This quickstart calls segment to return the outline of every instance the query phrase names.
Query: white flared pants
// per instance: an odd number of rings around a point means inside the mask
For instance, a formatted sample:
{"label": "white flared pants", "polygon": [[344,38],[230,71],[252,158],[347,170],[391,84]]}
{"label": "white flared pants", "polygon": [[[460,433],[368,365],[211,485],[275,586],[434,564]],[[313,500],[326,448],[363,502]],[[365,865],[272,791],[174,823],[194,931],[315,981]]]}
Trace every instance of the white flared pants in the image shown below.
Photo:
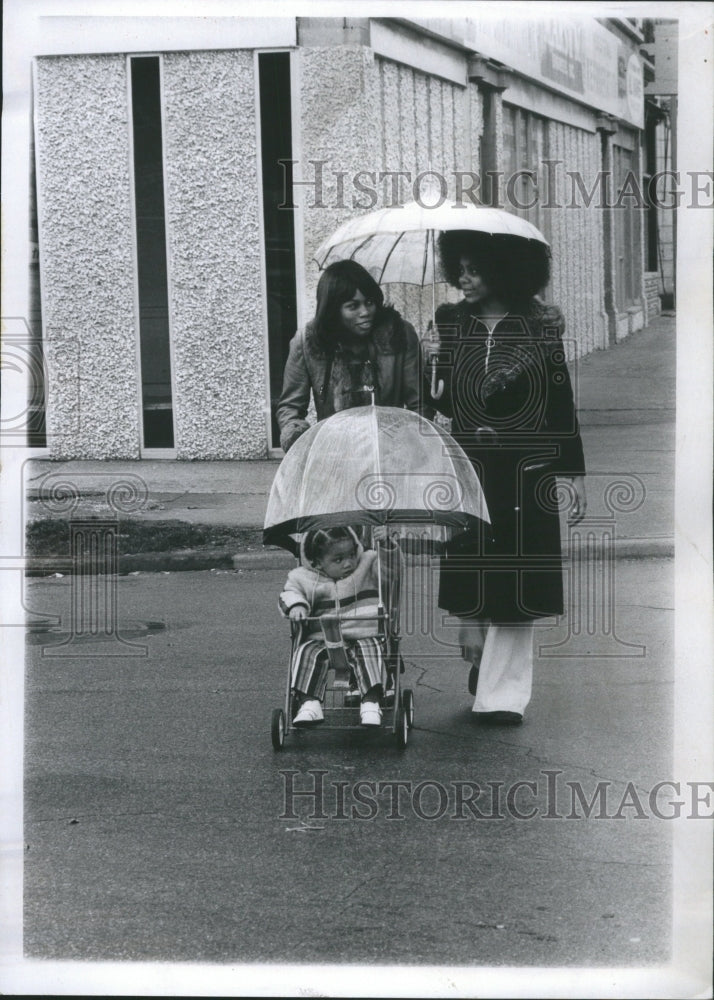
{"label": "white flared pants", "polygon": [[511,711],[522,714],[530,700],[532,688],[534,626],[531,622],[514,625],[495,625],[487,621],[462,620],[459,630],[459,638],[464,659],[479,666],[479,676],[476,696],[473,707],[473,712]]}

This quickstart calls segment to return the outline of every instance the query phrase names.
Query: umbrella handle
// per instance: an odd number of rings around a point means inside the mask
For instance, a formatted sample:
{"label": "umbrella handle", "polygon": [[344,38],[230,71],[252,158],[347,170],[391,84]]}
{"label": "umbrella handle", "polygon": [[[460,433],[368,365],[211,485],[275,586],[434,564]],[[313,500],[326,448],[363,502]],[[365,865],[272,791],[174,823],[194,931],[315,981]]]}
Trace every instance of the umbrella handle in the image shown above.
{"label": "umbrella handle", "polygon": [[430,359],[431,367],[431,372],[430,393],[433,399],[436,400],[440,399],[444,390],[444,382],[440,378],[437,383],[437,372],[436,359],[437,355],[432,354]]}
{"label": "umbrella handle", "polygon": [[[435,294],[436,274],[436,259],[434,243],[435,237],[435,233],[433,229],[429,231],[429,235],[431,246],[432,270],[432,280],[431,284],[432,292],[432,317],[429,327],[430,336],[434,337],[436,322],[435,316],[436,308]],[[444,382],[440,378],[437,383],[436,353],[432,353],[430,359],[432,367],[431,374],[430,393],[433,400],[439,400],[443,394],[444,388]]]}

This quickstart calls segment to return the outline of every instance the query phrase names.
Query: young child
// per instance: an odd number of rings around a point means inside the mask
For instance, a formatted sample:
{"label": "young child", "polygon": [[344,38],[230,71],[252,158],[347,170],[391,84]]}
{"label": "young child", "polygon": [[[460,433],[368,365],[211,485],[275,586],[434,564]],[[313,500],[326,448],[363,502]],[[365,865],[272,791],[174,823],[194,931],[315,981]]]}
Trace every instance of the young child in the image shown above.
{"label": "young child", "polygon": [[[360,721],[363,726],[379,726],[382,716],[379,702],[382,692],[383,643],[378,636],[377,614],[379,589],[377,550],[364,550],[353,528],[340,526],[309,531],[302,541],[301,565],[290,572],[279,600],[281,612],[292,620],[328,616],[339,620],[348,658],[361,694]],[[322,704],[326,687],[329,662],[323,633],[319,621],[309,622],[309,637],[297,648],[292,666],[292,686],[302,701],[293,723],[296,727],[324,722]],[[388,584],[385,558],[382,568],[383,588]],[[373,620],[357,620],[372,615]]]}

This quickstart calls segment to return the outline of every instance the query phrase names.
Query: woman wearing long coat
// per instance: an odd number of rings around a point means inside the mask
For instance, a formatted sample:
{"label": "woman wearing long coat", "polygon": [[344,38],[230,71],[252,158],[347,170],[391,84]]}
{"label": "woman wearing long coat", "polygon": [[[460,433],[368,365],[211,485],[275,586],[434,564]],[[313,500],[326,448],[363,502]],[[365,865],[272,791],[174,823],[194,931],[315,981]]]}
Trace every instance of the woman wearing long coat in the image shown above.
{"label": "woman wearing long coat", "polygon": [[559,308],[545,305],[534,293],[548,284],[549,254],[544,243],[468,232],[448,232],[440,238],[440,255],[448,278],[465,296],[459,304],[441,306],[435,315],[440,339],[439,376],[444,382],[443,396],[433,404],[452,420],[452,432],[467,453],[481,479],[492,524],[452,540],[441,566],[439,606],[460,619],[460,637],[465,658],[472,664],[468,685],[475,698],[473,710],[480,722],[520,723],[531,693],[533,621],[564,612],[559,512],[565,501],[572,524],[585,513],[584,457],[563,343],[564,320]]}

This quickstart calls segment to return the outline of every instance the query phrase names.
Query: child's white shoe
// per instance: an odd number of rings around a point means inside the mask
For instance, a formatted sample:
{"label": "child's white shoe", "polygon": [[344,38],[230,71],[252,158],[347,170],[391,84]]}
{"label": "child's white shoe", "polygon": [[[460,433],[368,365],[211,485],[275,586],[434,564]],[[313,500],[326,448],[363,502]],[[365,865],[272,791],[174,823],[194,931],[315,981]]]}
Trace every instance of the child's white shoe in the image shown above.
{"label": "child's white shoe", "polygon": [[381,725],[382,719],[382,714],[380,706],[377,702],[365,701],[360,704],[360,721],[363,726],[377,726]]}
{"label": "child's white shoe", "polygon": [[293,725],[298,726],[305,726],[317,724],[324,721],[324,716],[321,703],[316,699],[307,699],[301,706],[293,721]]}

